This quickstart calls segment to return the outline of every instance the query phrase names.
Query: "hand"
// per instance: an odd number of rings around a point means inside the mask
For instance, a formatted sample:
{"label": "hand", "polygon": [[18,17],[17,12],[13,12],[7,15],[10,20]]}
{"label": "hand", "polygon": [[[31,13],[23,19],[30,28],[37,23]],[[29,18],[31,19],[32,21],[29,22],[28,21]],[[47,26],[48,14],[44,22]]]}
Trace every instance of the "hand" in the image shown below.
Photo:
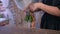
{"label": "hand", "polygon": [[33,12],[39,8],[39,4],[41,3],[33,3],[29,5],[29,9]]}
{"label": "hand", "polygon": [[29,4],[26,8],[25,6],[25,9],[23,10],[24,12],[29,9],[32,11],[30,12],[33,12],[39,8],[40,3],[33,3]]}

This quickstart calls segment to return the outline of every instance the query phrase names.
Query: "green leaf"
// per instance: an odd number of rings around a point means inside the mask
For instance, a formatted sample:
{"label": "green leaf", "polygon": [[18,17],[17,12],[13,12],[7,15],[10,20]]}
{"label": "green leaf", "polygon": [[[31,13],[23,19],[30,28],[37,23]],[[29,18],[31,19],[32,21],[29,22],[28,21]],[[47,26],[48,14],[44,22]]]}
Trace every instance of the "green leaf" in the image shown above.
{"label": "green leaf", "polygon": [[25,22],[26,20],[28,23],[29,17],[27,15],[25,18]]}
{"label": "green leaf", "polygon": [[33,17],[30,15],[29,17],[29,21],[32,22],[33,21]]}

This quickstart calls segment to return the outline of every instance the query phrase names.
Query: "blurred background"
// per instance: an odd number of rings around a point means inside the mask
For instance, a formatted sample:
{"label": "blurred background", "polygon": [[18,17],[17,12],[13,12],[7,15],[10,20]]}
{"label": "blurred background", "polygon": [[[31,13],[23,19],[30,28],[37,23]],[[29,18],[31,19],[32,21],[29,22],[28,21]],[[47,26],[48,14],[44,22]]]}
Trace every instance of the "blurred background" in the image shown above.
{"label": "blurred background", "polygon": [[[3,6],[2,7],[4,7],[5,9],[3,12],[4,15],[6,15],[4,19],[3,18],[0,18],[0,24],[3,24],[0,26],[0,34],[27,34],[28,31],[28,34],[37,34],[37,33],[40,34],[41,33],[41,34],[48,34],[49,33],[49,34],[55,34],[56,33],[56,34],[59,34],[60,33],[60,31],[52,31],[53,30],[49,31],[49,30],[44,30],[44,29],[43,30],[40,30],[40,23],[41,23],[41,19],[43,15],[45,13],[41,10],[37,12],[34,12],[34,15],[36,19],[36,21],[35,21],[35,30],[38,30],[36,32],[33,32],[34,31],[34,29],[33,30],[29,29],[32,28],[30,26],[31,23],[26,23],[26,21],[24,19],[25,18],[25,15],[26,15],[25,12],[23,11],[25,7],[27,7],[29,4],[33,2],[42,2],[42,0],[0,0],[0,1],[2,1]],[[25,28],[27,28],[26,30]],[[0,10],[1,11],[1,10]],[[1,12],[0,12],[1,13]],[[8,24],[7,24],[8,23]],[[50,33],[51,32],[51,33]]]}

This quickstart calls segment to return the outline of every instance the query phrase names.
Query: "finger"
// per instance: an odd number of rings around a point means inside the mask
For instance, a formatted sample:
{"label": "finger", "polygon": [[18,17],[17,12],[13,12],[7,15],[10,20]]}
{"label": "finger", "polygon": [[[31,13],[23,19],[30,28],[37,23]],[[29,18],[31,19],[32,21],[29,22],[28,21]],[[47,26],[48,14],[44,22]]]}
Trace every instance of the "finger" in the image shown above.
{"label": "finger", "polygon": [[31,10],[35,9],[34,8],[33,4],[32,6],[31,4],[29,8],[31,9],[29,10]]}

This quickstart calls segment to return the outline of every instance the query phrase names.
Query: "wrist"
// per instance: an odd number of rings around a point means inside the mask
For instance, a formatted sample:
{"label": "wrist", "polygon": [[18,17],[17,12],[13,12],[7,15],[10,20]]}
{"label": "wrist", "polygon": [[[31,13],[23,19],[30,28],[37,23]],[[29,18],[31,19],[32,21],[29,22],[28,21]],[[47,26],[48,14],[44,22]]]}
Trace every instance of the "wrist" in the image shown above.
{"label": "wrist", "polygon": [[40,10],[42,5],[43,7],[43,3],[38,3],[38,7]]}

